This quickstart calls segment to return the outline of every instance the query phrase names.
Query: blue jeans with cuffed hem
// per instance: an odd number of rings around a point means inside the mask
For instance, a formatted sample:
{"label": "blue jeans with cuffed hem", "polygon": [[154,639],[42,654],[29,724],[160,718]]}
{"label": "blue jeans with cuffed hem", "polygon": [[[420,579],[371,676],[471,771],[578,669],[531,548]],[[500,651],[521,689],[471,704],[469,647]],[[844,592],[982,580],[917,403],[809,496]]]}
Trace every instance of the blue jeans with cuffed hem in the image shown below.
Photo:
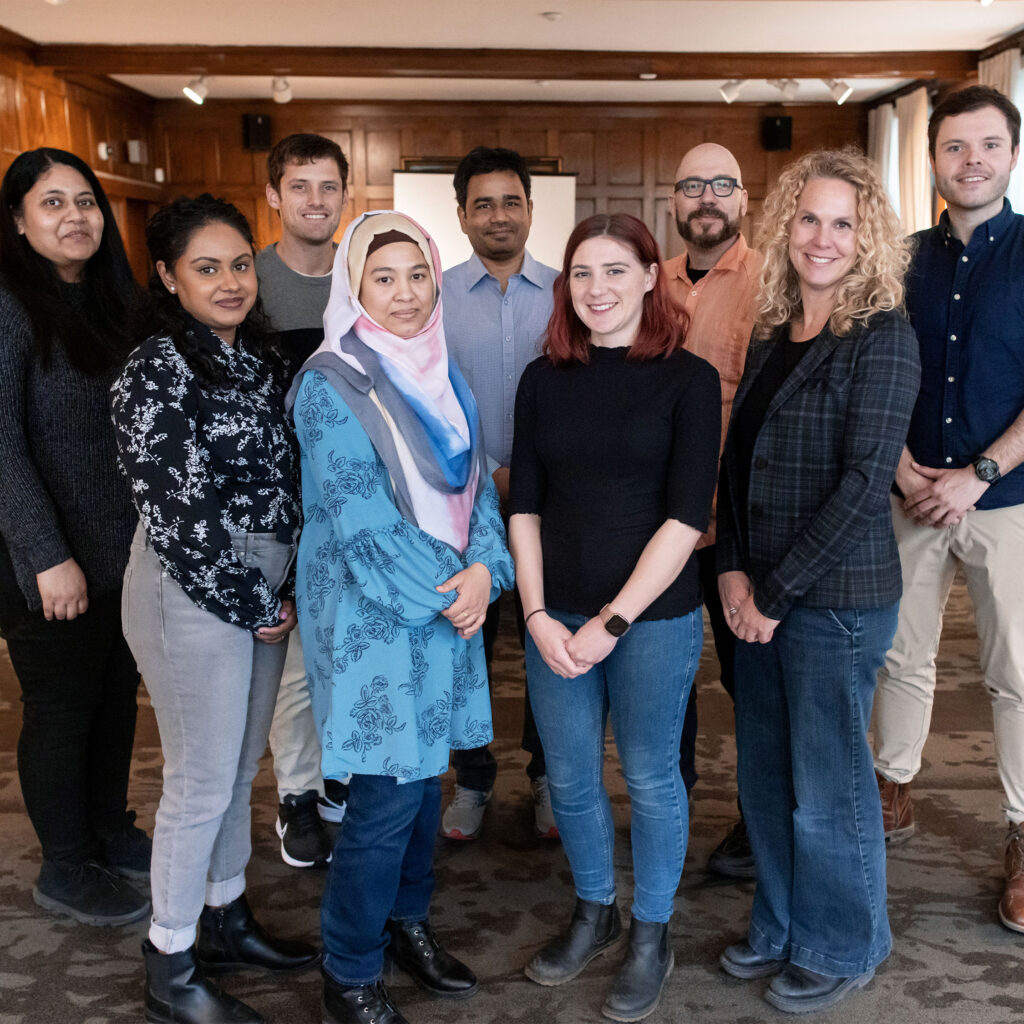
{"label": "blue jeans with cuffed hem", "polygon": [[[543,660],[531,636],[527,636],[526,659],[530,698],[545,755],[553,810],[579,898],[608,905],[615,899],[613,819],[603,779],[605,726],[609,713],[631,804],[631,835],[635,882],[632,915],[642,922],[666,922],[671,918],[686,851],[688,832],[687,796],[679,771],[679,743],[685,709],[701,649],[703,628],[700,608],[683,617],[635,623],[606,659],[575,680],[555,676]],[[588,617],[548,610],[552,616],[575,632]]]}
{"label": "blue jeans with cuffed hem", "polygon": [[896,604],[881,608],[855,609],[791,608],[767,644],[738,643],[736,655],[736,725],[740,795],[757,867],[757,881],[748,938],[755,952],[834,977],[850,977],[870,971],[888,956],[891,946],[886,897],[886,856],[880,803],[870,747],[866,741],[878,671],[896,630]]}
{"label": "blue jeans with cuffed hem", "polygon": [[441,788],[439,777],[399,784],[394,777],[352,774],[346,811],[337,836],[320,910],[325,972],[341,985],[369,985],[382,977],[383,955],[388,939],[384,929],[388,919],[407,922],[426,921],[434,885],[433,851],[440,820]]}

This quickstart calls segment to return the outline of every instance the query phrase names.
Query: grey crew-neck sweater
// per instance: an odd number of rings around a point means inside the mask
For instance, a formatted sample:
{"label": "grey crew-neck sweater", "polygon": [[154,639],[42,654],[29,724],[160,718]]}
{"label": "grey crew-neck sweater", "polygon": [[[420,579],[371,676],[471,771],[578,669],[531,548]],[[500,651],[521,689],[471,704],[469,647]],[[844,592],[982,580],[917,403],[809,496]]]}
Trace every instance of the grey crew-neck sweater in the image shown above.
{"label": "grey crew-neck sweater", "polygon": [[48,368],[41,365],[34,345],[29,318],[17,298],[0,282],[0,531],[21,593],[30,609],[42,607],[35,575],[73,557],[84,572],[90,596],[110,593],[120,589],[136,519],[127,484],[119,468],[108,390],[120,369],[118,365],[96,376],[87,376],[69,363],[61,344],[54,345]]}

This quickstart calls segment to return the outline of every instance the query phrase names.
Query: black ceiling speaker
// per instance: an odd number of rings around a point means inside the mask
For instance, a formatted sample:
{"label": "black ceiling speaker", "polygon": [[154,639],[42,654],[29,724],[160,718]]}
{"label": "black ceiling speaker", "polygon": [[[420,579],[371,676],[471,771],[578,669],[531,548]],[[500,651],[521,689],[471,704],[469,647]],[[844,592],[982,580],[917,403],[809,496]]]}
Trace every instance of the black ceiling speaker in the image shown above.
{"label": "black ceiling speaker", "polygon": [[766,117],[762,122],[762,138],[763,148],[767,151],[783,151],[790,150],[792,146],[792,117],[788,116]]}

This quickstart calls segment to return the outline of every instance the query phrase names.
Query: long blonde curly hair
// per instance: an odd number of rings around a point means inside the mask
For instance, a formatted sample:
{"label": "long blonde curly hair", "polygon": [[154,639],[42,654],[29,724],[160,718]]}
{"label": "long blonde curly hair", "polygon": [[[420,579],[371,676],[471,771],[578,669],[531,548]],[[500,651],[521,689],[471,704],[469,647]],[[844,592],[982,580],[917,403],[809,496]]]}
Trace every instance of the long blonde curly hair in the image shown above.
{"label": "long blonde curly hair", "polygon": [[880,179],[875,164],[853,147],[839,150],[815,150],[785,167],[765,201],[756,245],[764,257],[755,332],[760,337],[768,336],[779,326],[790,322],[802,312],[800,282],[788,254],[790,229],[802,191],[809,179],[836,179],[850,183],[856,191],[858,220],[856,260],[851,270],[839,284],[829,322],[830,331],[841,337],[882,310],[902,309],[904,300],[904,279],[911,257],[910,247]]}

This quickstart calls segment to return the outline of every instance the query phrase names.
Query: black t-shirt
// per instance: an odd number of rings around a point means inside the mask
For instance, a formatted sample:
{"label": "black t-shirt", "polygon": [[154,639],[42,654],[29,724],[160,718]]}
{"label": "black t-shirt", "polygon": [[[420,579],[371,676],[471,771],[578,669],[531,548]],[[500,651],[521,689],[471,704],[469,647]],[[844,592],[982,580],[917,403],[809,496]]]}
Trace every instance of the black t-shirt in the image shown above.
{"label": "black t-shirt", "polygon": [[[551,609],[593,616],[618,593],[631,574],[646,544],[668,517],[702,531],[706,530],[717,477],[721,400],[718,374],[706,361],[686,351],[645,361],[627,359],[629,348],[590,348],[590,363],[555,367],[543,356],[525,369],[517,392],[510,488],[510,512],[540,515],[546,605]],[[646,621],[686,615],[701,603],[696,562],[692,557],[677,579],[639,618]]]}

